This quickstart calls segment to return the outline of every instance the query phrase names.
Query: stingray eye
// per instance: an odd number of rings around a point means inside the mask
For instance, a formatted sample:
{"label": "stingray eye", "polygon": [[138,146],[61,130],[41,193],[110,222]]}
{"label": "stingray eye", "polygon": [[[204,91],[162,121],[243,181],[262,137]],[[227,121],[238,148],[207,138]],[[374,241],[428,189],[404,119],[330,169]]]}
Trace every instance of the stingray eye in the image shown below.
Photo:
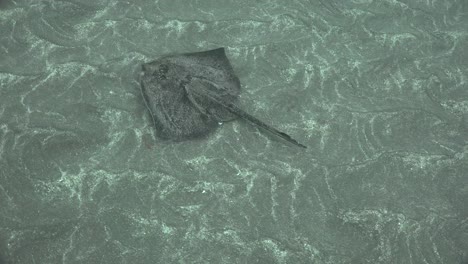
{"label": "stingray eye", "polygon": [[167,75],[169,71],[169,67],[167,65],[163,64],[164,65],[160,65],[160,68],[159,66],[156,73],[159,78],[159,79],[164,80],[168,79],[167,78]]}

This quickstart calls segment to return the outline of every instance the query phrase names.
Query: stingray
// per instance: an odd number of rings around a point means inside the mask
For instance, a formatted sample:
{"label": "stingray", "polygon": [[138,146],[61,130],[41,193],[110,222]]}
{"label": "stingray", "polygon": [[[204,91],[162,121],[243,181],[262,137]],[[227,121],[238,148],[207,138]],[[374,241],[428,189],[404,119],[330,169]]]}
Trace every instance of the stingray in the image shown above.
{"label": "stingray", "polygon": [[241,89],[240,82],[226,56],[224,47],[212,50],[199,52],[165,56],[151,62],[142,65],[141,90],[146,104],[156,128],[156,133],[160,138],[181,141],[204,137],[213,132],[222,123],[240,118],[274,135],[302,148],[307,148],[287,134],[276,129],[244,111],[237,105]]}

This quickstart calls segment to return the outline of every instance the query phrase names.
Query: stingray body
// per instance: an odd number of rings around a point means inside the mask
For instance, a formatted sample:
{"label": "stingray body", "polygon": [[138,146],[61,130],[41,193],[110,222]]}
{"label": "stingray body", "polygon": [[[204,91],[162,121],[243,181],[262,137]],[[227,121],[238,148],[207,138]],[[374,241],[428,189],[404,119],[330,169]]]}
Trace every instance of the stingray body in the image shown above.
{"label": "stingray body", "polygon": [[156,132],[159,137],[179,141],[202,137],[212,132],[218,127],[220,122],[225,122],[237,118],[241,118],[295,145],[305,148],[305,146],[299,143],[288,135],[268,125],[239,108],[237,102],[240,92],[240,82],[225,54],[224,47],[208,51],[167,56],[142,65],[143,73],[141,80],[141,90],[147,106],[156,127]]}

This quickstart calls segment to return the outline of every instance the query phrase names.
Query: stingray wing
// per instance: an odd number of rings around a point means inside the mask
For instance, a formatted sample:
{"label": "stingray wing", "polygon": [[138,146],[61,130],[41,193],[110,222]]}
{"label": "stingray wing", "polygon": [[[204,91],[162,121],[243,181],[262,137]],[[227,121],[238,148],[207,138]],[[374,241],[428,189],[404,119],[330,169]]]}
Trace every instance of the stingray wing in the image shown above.
{"label": "stingray wing", "polygon": [[235,105],[239,96],[226,93],[225,88],[216,83],[205,79],[196,78],[192,78],[190,82],[186,84],[185,91],[188,98],[195,107],[202,113],[219,122],[223,122],[230,121],[236,118],[237,116],[226,108],[225,104],[230,104]]}
{"label": "stingray wing", "polygon": [[[203,52],[189,53],[169,58],[173,63],[179,65],[185,69],[188,74],[190,81],[185,84],[185,90],[187,95],[190,99],[195,107],[201,112],[212,117],[218,121],[228,121],[235,118],[233,115],[218,104],[214,104],[203,96],[198,96],[197,94],[209,93],[218,98],[226,102],[235,103],[239,97],[240,91],[240,82],[233,69],[225,53],[224,47]],[[199,93],[190,93],[194,89],[198,89]]]}

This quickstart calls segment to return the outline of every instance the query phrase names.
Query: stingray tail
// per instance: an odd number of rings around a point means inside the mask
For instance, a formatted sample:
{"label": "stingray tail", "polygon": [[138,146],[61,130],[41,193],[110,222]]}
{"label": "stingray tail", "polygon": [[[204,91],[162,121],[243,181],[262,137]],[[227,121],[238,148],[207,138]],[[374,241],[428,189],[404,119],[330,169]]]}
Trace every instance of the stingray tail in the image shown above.
{"label": "stingray tail", "polygon": [[[300,143],[287,134],[276,129],[268,125],[262,121],[249,114],[238,107],[237,106],[222,99],[210,92],[204,92],[203,94],[195,89],[193,89],[189,92],[193,93],[197,93],[198,95],[206,97],[214,103],[222,106],[230,112],[235,115],[247,121],[252,124],[261,128],[280,138],[284,139],[284,140],[302,148],[306,148],[306,146]],[[197,101],[192,99],[195,103]],[[189,95],[191,93],[187,92]]]}
{"label": "stingray tail", "polygon": [[268,125],[262,121],[251,115],[246,112],[235,105],[230,103],[223,102],[220,100],[216,100],[213,98],[211,98],[212,100],[217,102],[220,103],[233,114],[245,120],[254,125],[259,127],[284,140],[302,148],[307,148],[306,146],[300,143],[287,134],[276,129]]}
{"label": "stingray tail", "polygon": [[302,148],[307,148],[306,146],[300,143],[294,139],[289,135],[274,128],[268,125],[267,124],[251,115],[234,105],[231,104],[226,106],[228,108],[230,112],[247,121],[252,124],[257,126],[269,132],[274,135]]}

